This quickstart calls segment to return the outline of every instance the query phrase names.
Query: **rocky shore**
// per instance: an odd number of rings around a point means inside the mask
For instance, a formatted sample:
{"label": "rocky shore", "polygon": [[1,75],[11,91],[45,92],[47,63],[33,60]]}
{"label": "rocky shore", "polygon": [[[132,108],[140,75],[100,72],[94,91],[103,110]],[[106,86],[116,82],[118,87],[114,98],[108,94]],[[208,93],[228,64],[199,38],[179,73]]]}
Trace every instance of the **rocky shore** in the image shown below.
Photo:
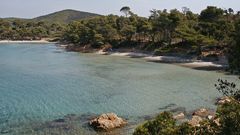
{"label": "rocky shore", "polygon": [[[42,123],[31,123],[28,128],[23,132],[31,134],[60,134],[58,133],[67,134],[82,134],[97,135],[95,134],[102,135],[131,135],[138,125],[143,123],[144,121],[154,119],[155,115],[148,116],[140,118],[137,122],[133,122],[132,120],[119,117],[116,113],[105,113],[100,115],[94,114],[81,114],[83,115],[71,114],[65,115],[64,117],[56,119],[51,121],[47,121]],[[179,123],[187,122],[189,124],[194,127],[198,127],[204,120],[211,120],[219,126],[219,120],[216,116],[215,110],[204,108],[200,108],[193,111],[187,112],[180,108],[176,108],[172,105],[167,105],[163,111],[169,110],[168,107],[174,107],[175,109],[169,111],[173,113],[173,118]],[[228,97],[222,97],[217,99],[215,105],[221,105],[232,100]],[[0,130],[0,134],[8,134],[6,133],[12,134],[11,129],[4,129]]]}

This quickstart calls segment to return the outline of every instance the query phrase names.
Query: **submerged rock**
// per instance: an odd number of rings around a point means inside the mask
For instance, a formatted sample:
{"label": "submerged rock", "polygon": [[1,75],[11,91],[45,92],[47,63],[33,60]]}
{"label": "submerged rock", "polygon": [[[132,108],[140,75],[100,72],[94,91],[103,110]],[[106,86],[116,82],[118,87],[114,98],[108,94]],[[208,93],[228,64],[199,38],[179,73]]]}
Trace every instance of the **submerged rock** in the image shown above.
{"label": "submerged rock", "polygon": [[92,120],[91,120],[89,124],[95,129],[98,130],[102,130],[107,131],[117,128],[119,128],[126,125],[128,123],[125,120],[117,116],[116,114],[112,113],[106,113],[108,114],[103,114]]}
{"label": "submerged rock", "polygon": [[65,122],[65,119],[57,119],[52,122],[62,123]]}
{"label": "submerged rock", "polygon": [[11,130],[9,129],[1,129],[0,132],[0,134],[7,134],[11,133]]}
{"label": "submerged rock", "polygon": [[178,113],[182,112],[186,113],[186,108],[184,107],[176,107],[178,108],[174,108],[170,110],[169,111],[173,113]]}

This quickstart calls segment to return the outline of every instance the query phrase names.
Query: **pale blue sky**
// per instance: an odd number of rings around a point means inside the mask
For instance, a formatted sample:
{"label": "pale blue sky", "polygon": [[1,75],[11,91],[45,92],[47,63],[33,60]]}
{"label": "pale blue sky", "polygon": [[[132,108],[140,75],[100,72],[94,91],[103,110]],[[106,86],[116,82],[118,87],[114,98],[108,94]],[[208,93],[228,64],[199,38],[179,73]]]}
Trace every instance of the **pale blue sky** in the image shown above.
{"label": "pale blue sky", "polygon": [[73,9],[101,14],[105,15],[110,14],[120,14],[119,9],[123,6],[127,6],[131,7],[132,11],[142,16],[148,16],[151,9],[172,9],[174,8],[181,9],[181,7],[186,6],[190,8],[194,12],[199,12],[207,6],[212,5],[217,6],[223,8],[228,8],[230,7],[237,11],[240,10],[240,0],[0,0],[0,18],[5,17],[15,17],[30,18],[42,15],[65,9]]}

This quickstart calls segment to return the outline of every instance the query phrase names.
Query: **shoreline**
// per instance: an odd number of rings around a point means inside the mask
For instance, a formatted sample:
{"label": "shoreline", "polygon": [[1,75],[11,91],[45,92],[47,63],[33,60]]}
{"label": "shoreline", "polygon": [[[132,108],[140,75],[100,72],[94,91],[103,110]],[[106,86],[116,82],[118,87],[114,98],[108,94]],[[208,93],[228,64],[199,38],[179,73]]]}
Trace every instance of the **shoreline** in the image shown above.
{"label": "shoreline", "polygon": [[3,43],[54,43],[56,42],[51,42],[43,39],[41,40],[15,40],[17,41],[13,40],[0,40],[0,44]]}
{"label": "shoreline", "polygon": [[162,63],[173,64],[175,65],[184,67],[198,70],[213,71],[224,71],[228,66],[227,62],[225,61],[209,61],[197,60],[189,58],[184,58],[177,56],[155,56],[151,54],[144,53],[130,52],[117,52],[119,51],[113,52],[104,52],[101,50],[97,52],[95,52],[95,54],[104,55],[117,56],[135,58],[140,58],[150,62]]}
{"label": "shoreline", "polygon": [[[91,49],[86,52],[88,53],[92,53],[100,55],[104,55],[117,56],[135,58],[140,58],[145,60],[149,62],[164,63],[168,64],[172,64],[183,67],[199,70],[212,71],[224,71],[227,69],[228,65],[226,61],[227,60],[219,61],[208,61],[198,60],[190,58],[185,58],[178,56],[168,56],[164,55],[160,56],[156,56],[149,52],[149,53],[138,52],[124,51],[117,50],[115,51],[111,51],[95,50]],[[0,40],[0,44],[3,43],[49,43],[55,43],[57,47],[59,47],[63,49],[67,49],[68,51],[72,51],[85,53],[82,48],[75,50],[74,49],[76,48],[72,48],[69,50],[66,48],[70,45],[66,44],[58,44],[58,42],[52,42],[45,40],[47,39],[44,39],[40,40],[15,40],[17,41],[11,40]]]}

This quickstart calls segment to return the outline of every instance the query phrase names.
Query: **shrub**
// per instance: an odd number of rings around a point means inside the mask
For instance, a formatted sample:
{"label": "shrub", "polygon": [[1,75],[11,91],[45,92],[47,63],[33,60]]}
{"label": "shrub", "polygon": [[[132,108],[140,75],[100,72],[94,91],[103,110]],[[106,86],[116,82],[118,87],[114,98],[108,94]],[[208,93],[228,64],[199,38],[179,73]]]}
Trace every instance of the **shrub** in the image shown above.
{"label": "shrub", "polygon": [[220,134],[223,135],[239,135],[240,133],[240,103],[238,101],[234,100],[232,101],[219,106],[217,110],[218,117],[220,118]]}
{"label": "shrub", "polygon": [[240,89],[238,89],[236,84],[232,82],[226,81],[228,80],[223,81],[222,79],[218,79],[218,83],[220,84],[215,84],[216,89],[225,96],[232,97],[237,100],[240,101]]}
{"label": "shrub", "polygon": [[160,114],[153,120],[149,121],[142,125],[138,127],[135,131],[133,135],[157,135],[174,134],[174,133],[176,129],[176,120],[174,120],[172,114],[168,112],[164,112]]}

